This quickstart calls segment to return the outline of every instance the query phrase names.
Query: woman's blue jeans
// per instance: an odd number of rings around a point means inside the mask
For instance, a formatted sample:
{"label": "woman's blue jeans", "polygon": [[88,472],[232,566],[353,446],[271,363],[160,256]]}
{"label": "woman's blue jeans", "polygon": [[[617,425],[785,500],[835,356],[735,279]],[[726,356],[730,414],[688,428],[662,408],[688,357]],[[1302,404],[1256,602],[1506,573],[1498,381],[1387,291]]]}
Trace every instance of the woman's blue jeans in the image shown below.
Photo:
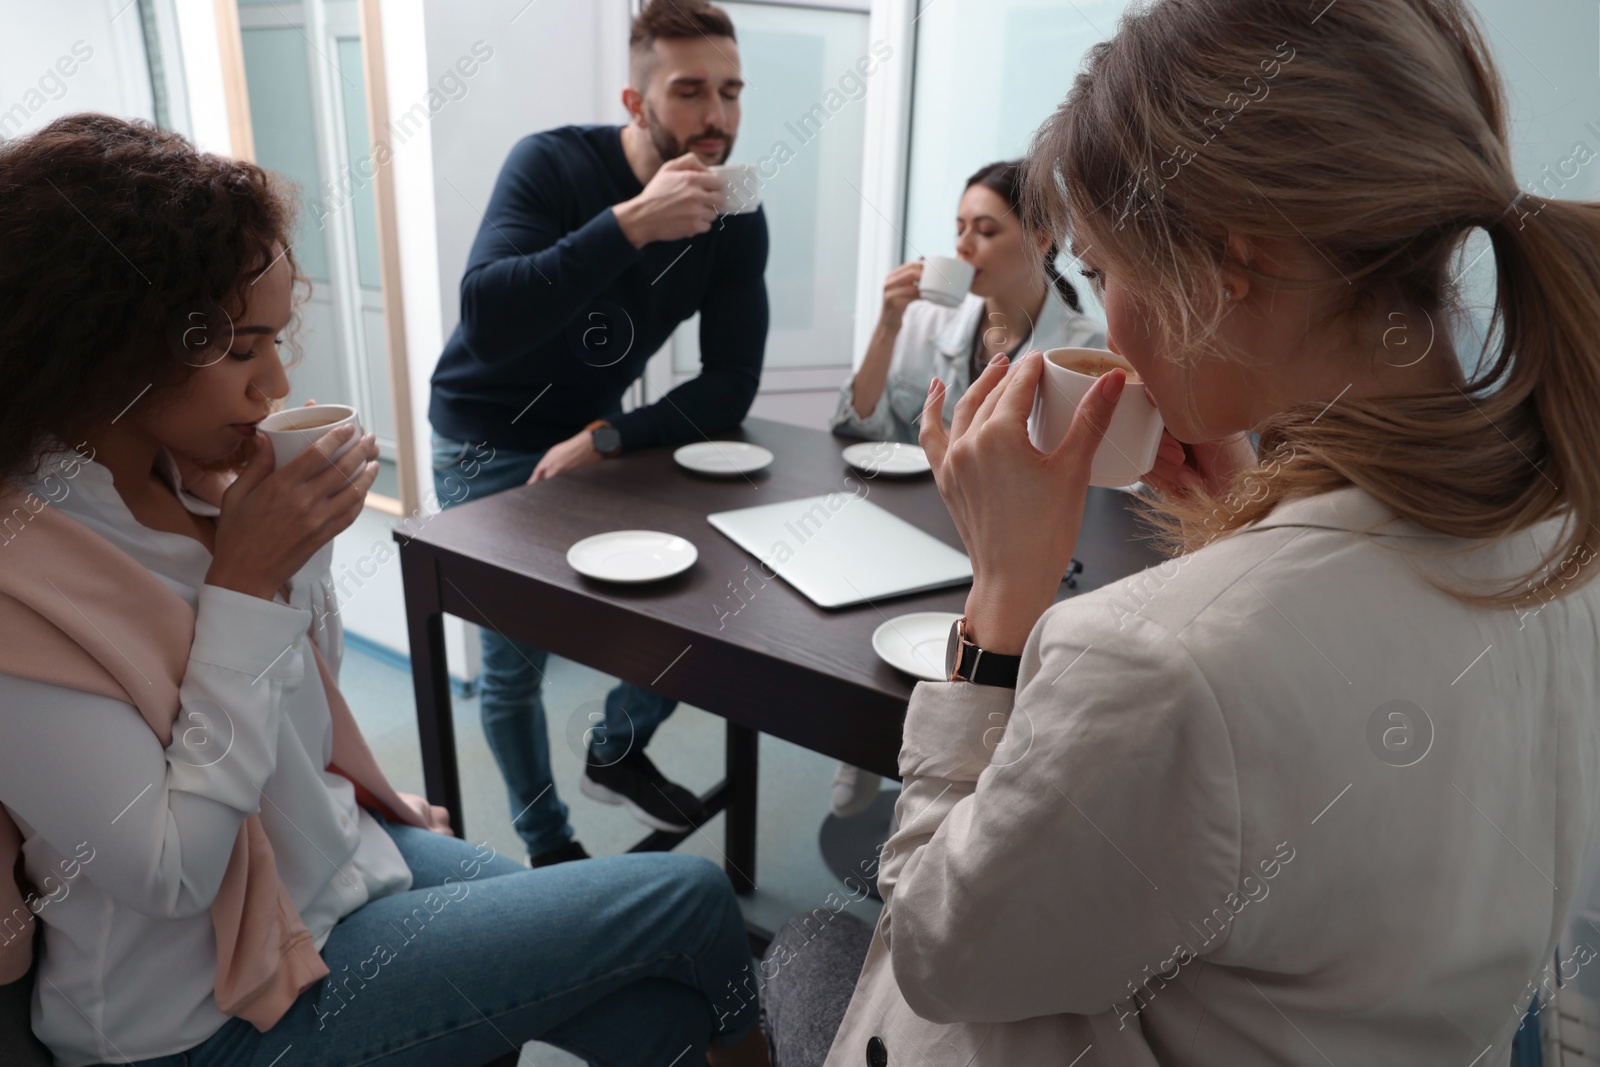
{"label": "woman's blue jeans", "polygon": [[[482,658],[480,713],[485,736],[505,781],[514,827],[532,855],[559,847],[573,836],[567,809],[554,788],[549,755],[550,736],[541,691],[548,652],[483,627],[479,629]],[[447,438],[435,433],[431,439],[434,488],[442,509],[525,484],[544,453],[511,451]],[[603,721],[596,708],[582,725],[581,736],[596,763],[615,763],[635,747],[643,749],[677,702],[628,683],[620,683],[606,695]]]}
{"label": "woman's blue jeans", "polygon": [[661,1067],[704,1064],[707,1046],[736,1044],[757,1024],[756,1001],[728,995],[734,983],[747,979],[751,962],[745,928],[733,890],[721,870],[702,858],[672,853],[627,854],[530,870],[488,848],[412,827],[384,824],[413,872],[413,889],[368,903],[337,923],[321,950],[330,975],[304,992],[272,1030],[262,1033],[242,1019],[231,1019],[211,1038],[186,1052],[139,1062],[135,1067],[411,1067],[476,1067],[536,1040],[562,1047],[592,1064]]}

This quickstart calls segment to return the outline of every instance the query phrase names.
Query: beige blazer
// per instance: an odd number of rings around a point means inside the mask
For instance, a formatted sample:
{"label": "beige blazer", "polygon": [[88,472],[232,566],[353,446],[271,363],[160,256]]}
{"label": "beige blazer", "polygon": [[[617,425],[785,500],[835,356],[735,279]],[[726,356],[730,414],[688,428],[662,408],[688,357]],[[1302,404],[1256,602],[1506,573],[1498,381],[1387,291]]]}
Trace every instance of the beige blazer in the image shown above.
{"label": "beige blazer", "polygon": [[[1397,518],[1362,489],[1351,487],[1282,504],[1265,521],[1122,582],[1055,604],[1030,634],[1016,691],[958,683],[919,683],[910,702],[899,766],[905,783],[878,875],[886,907],[828,1065],[1320,1065],[1503,1064],[1540,966],[1550,960],[1594,830],[1600,763],[1600,582],[1564,596],[1579,568],[1548,573],[1518,612],[1475,610],[1430,587],[1425,576],[1468,581],[1529,571],[1555,531],[1551,522],[1488,547],[1448,539]],[[1473,548],[1450,561],[1438,551]]]}

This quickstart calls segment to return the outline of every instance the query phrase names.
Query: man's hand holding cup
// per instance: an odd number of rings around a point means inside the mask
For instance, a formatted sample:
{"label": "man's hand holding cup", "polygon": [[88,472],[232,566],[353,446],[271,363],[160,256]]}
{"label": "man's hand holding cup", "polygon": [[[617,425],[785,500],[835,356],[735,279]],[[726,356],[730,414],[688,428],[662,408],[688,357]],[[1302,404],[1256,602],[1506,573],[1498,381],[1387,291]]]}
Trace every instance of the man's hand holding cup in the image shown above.
{"label": "man's hand holding cup", "polygon": [[617,205],[612,209],[625,237],[638,249],[651,242],[675,240],[708,232],[723,205],[723,182],[690,151],[663,164],[638,196]]}

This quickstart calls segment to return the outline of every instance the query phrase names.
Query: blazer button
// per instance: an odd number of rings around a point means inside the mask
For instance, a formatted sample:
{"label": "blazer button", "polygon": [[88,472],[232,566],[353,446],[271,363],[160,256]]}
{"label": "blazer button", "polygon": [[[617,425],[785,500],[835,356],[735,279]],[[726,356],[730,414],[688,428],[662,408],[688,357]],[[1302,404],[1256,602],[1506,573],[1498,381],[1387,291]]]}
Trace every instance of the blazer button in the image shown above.
{"label": "blazer button", "polygon": [[869,1067],[887,1067],[888,1061],[886,1046],[880,1037],[874,1036],[868,1040],[866,1047],[866,1062]]}

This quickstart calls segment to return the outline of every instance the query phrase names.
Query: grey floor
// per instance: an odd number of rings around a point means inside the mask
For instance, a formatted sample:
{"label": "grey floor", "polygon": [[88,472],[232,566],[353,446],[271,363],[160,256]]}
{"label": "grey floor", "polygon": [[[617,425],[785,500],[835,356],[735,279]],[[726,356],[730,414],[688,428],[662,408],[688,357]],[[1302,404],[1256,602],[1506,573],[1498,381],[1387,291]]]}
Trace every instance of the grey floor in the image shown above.
{"label": "grey floor", "polygon": [[[747,918],[771,930],[792,916],[847,898],[841,883],[824,865],[817,845],[819,828],[827,815],[834,761],[765,735],[760,748],[759,822],[756,891],[740,900]],[[620,808],[594,802],[579,792],[580,742],[587,712],[595,709],[615,680],[578,664],[551,656],[545,690],[556,789],[567,804],[576,834],[593,856],[623,852],[649,831]],[[341,669],[340,686],[386,774],[398,789],[423,793],[411,678],[403,671],[351,646]],[[467,837],[520,860],[524,852],[510,825],[510,811],[503,783],[480,729],[477,700],[456,698],[454,708]],[[648,751],[666,776],[701,793],[720,779],[723,755],[723,720],[697,709],[681,705],[659,730]],[[680,846],[680,850],[722,862],[723,816],[719,816]],[[520,1062],[538,1067],[570,1067],[582,1061],[552,1047],[530,1042]],[[867,923],[875,923],[880,905],[869,899],[848,906]]]}

